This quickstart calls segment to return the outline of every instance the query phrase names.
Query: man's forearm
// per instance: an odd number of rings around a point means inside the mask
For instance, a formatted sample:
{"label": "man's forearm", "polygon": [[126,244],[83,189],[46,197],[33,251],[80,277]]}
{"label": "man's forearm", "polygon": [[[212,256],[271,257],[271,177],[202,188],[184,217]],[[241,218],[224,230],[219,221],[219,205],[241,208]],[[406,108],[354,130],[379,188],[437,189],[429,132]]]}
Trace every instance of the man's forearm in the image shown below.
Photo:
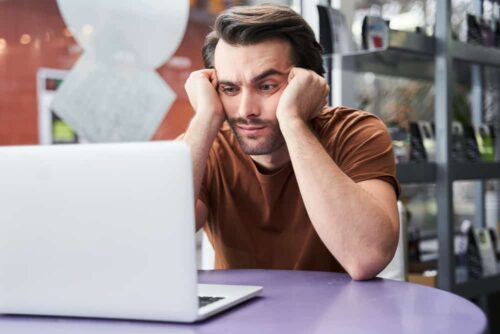
{"label": "man's forearm", "polygon": [[318,234],[327,247],[353,278],[358,279],[364,279],[373,277],[385,266],[392,256],[395,245],[397,230],[395,224],[373,196],[343,173],[328,154],[306,123],[301,120],[280,121],[280,127],[286,142],[301,194],[309,216]]}
{"label": "man's forearm", "polygon": [[196,115],[191,121],[182,139],[185,142],[190,146],[192,155],[193,169],[193,178],[195,199],[198,197],[210,149],[216,136],[222,122],[214,117],[200,113],[200,116]]}

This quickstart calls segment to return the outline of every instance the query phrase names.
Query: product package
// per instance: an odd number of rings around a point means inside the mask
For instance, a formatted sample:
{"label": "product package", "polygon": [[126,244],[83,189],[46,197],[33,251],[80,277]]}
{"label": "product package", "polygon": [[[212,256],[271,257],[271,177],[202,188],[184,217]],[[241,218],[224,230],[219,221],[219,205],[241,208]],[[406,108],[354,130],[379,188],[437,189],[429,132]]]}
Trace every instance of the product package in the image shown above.
{"label": "product package", "polygon": [[418,121],[418,125],[422,139],[423,146],[425,150],[428,161],[436,161],[436,143],[433,124],[427,121]]}
{"label": "product package", "polygon": [[477,162],[481,160],[481,157],[476,139],[475,133],[474,129],[472,125],[465,125],[464,128],[464,134],[465,154],[466,160],[472,162]]}
{"label": "product package", "polygon": [[487,124],[480,124],[476,130],[476,137],[480,154],[483,161],[490,161],[490,162],[495,160],[494,136],[494,130],[493,132],[492,127]]}
{"label": "product package", "polygon": [[427,162],[427,156],[426,151],[424,147],[422,138],[420,130],[418,124],[414,122],[410,122],[410,162],[416,163]]}
{"label": "product package", "polygon": [[408,131],[396,124],[387,124],[388,130],[392,139],[393,149],[396,161],[396,163],[404,163],[409,162],[410,148],[410,137]]}
{"label": "product package", "polygon": [[368,50],[379,49],[387,48],[389,39],[389,22],[380,17],[370,16],[366,16],[363,21],[362,26],[362,36],[363,48]]}
{"label": "product package", "polygon": [[451,160],[458,162],[463,162],[466,160],[465,151],[465,146],[464,129],[461,123],[457,121],[453,121],[452,125],[451,134],[452,135],[451,142]]}

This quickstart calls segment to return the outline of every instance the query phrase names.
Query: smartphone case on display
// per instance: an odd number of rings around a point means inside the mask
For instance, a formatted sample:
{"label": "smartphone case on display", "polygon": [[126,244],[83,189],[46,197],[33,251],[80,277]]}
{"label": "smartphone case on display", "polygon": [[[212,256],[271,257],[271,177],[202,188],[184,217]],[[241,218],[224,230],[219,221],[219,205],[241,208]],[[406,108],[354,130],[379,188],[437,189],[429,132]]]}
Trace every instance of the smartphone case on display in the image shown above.
{"label": "smartphone case on display", "polygon": [[410,122],[410,162],[419,163],[427,161],[427,156],[426,151],[424,147],[420,130],[418,124],[414,122]]}
{"label": "smartphone case on display", "polygon": [[476,139],[474,129],[472,125],[465,125],[464,128],[464,136],[465,152],[466,160],[469,161],[473,162],[477,162],[481,160],[481,157]]}
{"label": "smartphone case on display", "polygon": [[481,159],[484,161],[490,161],[490,162],[495,160],[494,139],[494,133],[491,127],[487,124],[480,124],[476,130],[476,137],[478,145],[479,150],[481,155]]}
{"label": "smartphone case on display", "polygon": [[465,151],[465,146],[464,129],[462,123],[455,121],[452,122],[452,127],[451,156],[452,160],[458,162],[463,162],[466,160]]}
{"label": "smartphone case on display", "polygon": [[396,161],[396,163],[404,163],[409,162],[409,156],[410,148],[409,135],[407,130],[403,128],[396,124],[390,124],[386,127],[388,127],[389,132],[392,139],[393,149]]}
{"label": "smartphone case on display", "polygon": [[428,161],[435,161],[436,155],[436,151],[434,130],[431,122],[425,121],[418,121],[418,125],[420,132],[422,138],[423,146],[425,150]]}

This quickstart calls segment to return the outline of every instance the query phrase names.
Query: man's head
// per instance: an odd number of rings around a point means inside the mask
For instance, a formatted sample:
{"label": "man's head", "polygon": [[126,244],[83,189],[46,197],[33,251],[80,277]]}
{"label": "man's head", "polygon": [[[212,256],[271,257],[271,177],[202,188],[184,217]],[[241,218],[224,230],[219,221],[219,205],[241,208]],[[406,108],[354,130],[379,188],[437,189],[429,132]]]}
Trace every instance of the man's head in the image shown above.
{"label": "man's head", "polygon": [[284,142],[276,117],[276,110],[281,94],[288,83],[288,73],[292,67],[299,67],[311,70],[323,76],[322,56],[322,49],[315,39],[313,31],[302,17],[286,6],[270,5],[234,7],[224,12],[216,19],[214,30],[207,36],[203,50],[204,63],[206,68],[215,68],[219,82],[219,94],[229,122],[243,149],[247,154],[256,155],[270,154],[283,146]]}
{"label": "man's head", "polygon": [[290,43],[292,50],[292,61],[295,66],[311,70],[322,76],[324,72],[322,60],[322,46],[316,41],[314,33],[306,21],[298,14],[289,7],[278,5],[265,4],[263,5],[234,7],[220,14],[217,18],[212,32],[207,35],[202,51],[205,68],[214,68],[214,53],[219,40],[223,40],[227,43],[234,46],[246,46],[256,44],[268,39],[281,39]]}

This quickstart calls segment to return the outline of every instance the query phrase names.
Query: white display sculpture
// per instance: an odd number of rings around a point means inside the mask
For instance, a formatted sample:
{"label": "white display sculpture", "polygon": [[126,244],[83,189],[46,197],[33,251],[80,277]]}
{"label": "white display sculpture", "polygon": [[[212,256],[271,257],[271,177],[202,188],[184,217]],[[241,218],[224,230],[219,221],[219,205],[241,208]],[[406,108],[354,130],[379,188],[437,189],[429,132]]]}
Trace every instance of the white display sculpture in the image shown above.
{"label": "white display sculpture", "polygon": [[56,0],[67,26],[84,52],[59,88],[52,105],[53,110],[81,136],[87,140],[93,142],[142,141],[150,139],[173,103],[176,95],[155,70],[173,55],[185,34],[189,13],[189,0]]}

